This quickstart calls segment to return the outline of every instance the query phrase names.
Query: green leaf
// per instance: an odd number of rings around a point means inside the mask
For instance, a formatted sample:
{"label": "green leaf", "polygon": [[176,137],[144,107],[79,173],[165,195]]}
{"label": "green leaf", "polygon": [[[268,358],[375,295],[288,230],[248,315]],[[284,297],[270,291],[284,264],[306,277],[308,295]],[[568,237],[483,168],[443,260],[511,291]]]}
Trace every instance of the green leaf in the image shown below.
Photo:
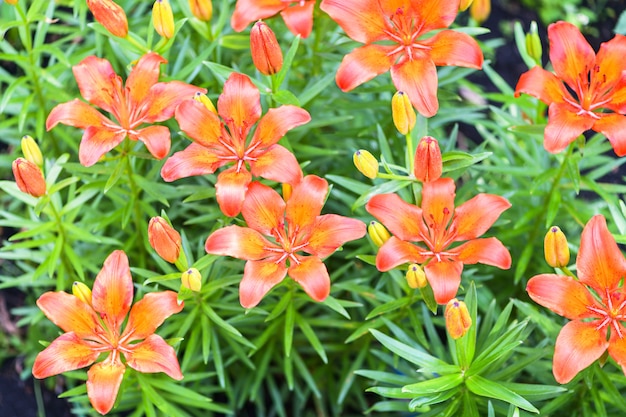
{"label": "green leaf", "polygon": [[300,42],[300,36],[296,36],[290,47],[290,48],[285,56],[281,70],[275,75],[276,79],[275,85],[280,88],[287,74],[289,73]]}
{"label": "green leaf", "polygon": [[410,297],[404,297],[397,299],[378,306],[372,310],[366,317],[366,321],[374,317],[385,314],[391,311],[393,311],[408,305],[411,299]]}
{"label": "green leaf", "polygon": [[280,104],[287,105],[292,105],[300,107],[301,105],[298,99],[294,94],[287,90],[280,90],[275,93],[271,95],[273,99]]}
{"label": "green leaf", "polygon": [[309,323],[300,314],[296,314],[295,318],[296,322],[311,345],[323,361],[324,363],[328,363],[327,355],[322,344]]}
{"label": "green leaf", "polygon": [[[289,302],[286,312],[285,316],[284,329],[284,346],[285,356],[289,357],[291,355],[291,351],[293,339],[295,317],[297,314],[293,302]],[[288,294],[290,295],[285,298],[292,300],[291,293]]]}
{"label": "green leaf", "polygon": [[478,375],[473,375],[465,379],[465,384],[470,391],[477,395],[501,400],[525,410],[538,414],[539,410],[535,407],[523,397],[508,389],[496,382],[489,380]]}
{"label": "green leaf", "polygon": [[411,393],[417,396],[440,393],[442,393],[452,389],[462,384],[464,379],[463,375],[461,374],[459,369],[459,373],[451,374],[412,384],[402,387],[402,392]]}

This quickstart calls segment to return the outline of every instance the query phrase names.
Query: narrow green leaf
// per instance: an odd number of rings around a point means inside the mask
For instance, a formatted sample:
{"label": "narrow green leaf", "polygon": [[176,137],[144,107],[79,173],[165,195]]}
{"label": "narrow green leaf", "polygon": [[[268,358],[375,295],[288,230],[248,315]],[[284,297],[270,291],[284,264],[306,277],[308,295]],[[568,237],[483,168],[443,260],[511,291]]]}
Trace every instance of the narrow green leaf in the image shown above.
{"label": "narrow green leaf", "polygon": [[530,403],[526,399],[501,385],[497,382],[489,380],[478,375],[473,375],[465,379],[465,383],[468,389],[475,394],[486,397],[498,399],[528,411],[539,414],[539,410]]}
{"label": "narrow green leaf", "polygon": [[417,396],[440,393],[453,389],[463,383],[463,376],[460,372],[454,374],[446,375],[417,383],[406,385],[401,388],[403,392],[411,393]]}

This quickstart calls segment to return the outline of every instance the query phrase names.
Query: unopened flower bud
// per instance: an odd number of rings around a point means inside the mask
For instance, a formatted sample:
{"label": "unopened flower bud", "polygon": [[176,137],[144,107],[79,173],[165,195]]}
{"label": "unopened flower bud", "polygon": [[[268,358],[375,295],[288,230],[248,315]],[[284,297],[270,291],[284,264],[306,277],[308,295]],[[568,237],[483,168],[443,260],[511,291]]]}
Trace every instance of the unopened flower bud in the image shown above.
{"label": "unopened flower bud", "polygon": [[119,37],[126,37],[128,33],[128,23],[126,15],[122,7],[111,0],[87,0],[87,5],[94,16],[95,20],[102,24],[112,35]]}
{"label": "unopened flower bud", "polygon": [[156,251],[159,256],[168,262],[175,263],[179,258],[181,246],[181,236],[164,218],[156,216],[152,218],[149,223],[148,232],[149,242],[152,248]]}
{"label": "unopened flower bud", "polygon": [[201,103],[210,111],[215,114],[217,114],[217,111],[214,105],[208,96],[200,92],[196,92],[194,95],[193,99]]}
{"label": "unopened flower bud", "polygon": [[491,10],[491,0],[473,0],[473,1],[470,7],[470,15],[476,22],[480,24],[485,21],[489,17]]}
{"label": "unopened flower bud", "polygon": [[406,279],[408,284],[410,288],[416,289],[423,288],[427,286],[427,281],[425,273],[419,264],[410,264],[406,274]]}
{"label": "unopened flower bud", "polygon": [[250,33],[250,44],[252,59],[255,66],[263,75],[271,75],[277,73],[282,68],[283,62],[283,55],[275,35],[268,25],[259,20],[253,26]]}
{"label": "unopened flower bud", "polygon": [[537,24],[535,21],[531,21],[530,30],[525,36],[525,43],[527,54],[540,66],[542,62],[542,46],[540,38],[538,32]]}
{"label": "unopened flower bud", "polygon": [[197,18],[202,21],[208,22],[211,19],[213,11],[212,6],[212,0],[189,0],[189,4],[192,14]]}
{"label": "unopened flower bud", "polygon": [[467,10],[470,6],[472,4],[473,0],[461,0],[459,6],[459,11],[463,11]]}
{"label": "unopened flower bud", "polygon": [[72,286],[72,291],[73,295],[80,299],[82,301],[91,306],[92,304],[92,291],[88,286],[81,282],[75,281]]}
{"label": "unopened flower bud", "polygon": [[381,247],[391,236],[385,227],[381,224],[375,221],[371,221],[368,226],[367,231],[368,229],[368,234],[370,238],[377,247]]}
{"label": "unopened flower bud", "polygon": [[356,151],[353,156],[353,162],[357,169],[365,176],[372,179],[376,178],[378,174],[378,161],[369,151],[361,149]]}
{"label": "unopened flower bud", "polygon": [[293,191],[293,187],[292,185],[287,183],[283,183],[282,185],[283,199],[285,202],[291,197]]}
{"label": "unopened flower bud", "polygon": [[31,136],[25,135],[21,141],[21,148],[25,158],[29,161],[40,167],[44,166],[43,165],[43,156],[39,147],[35,140]]}
{"label": "unopened flower bud", "polygon": [[429,182],[434,181],[440,178],[442,174],[442,157],[438,142],[436,139],[430,136],[424,136],[418,144],[414,160],[414,175],[417,180],[424,182]]}
{"label": "unopened flower bud", "polygon": [[157,33],[164,38],[169,39],[173,37],[175,28],[173,14],[169,0],[156,0],[153,6],[152,13],[154,27]]}
{"label": "unopened flower bud", "polygon": [[188,270],[182,273],[181,278],[181,284],[185,287],[195,292],[199,292],[201,288],[202,284],[202,278],[200,272],[195,268],[189,268]]}
{"label": "unopened flower bud", "polygon": [[17,158],[12,164],[12,169],[18,188],[23,192],[35,197],[40,197],[46,193],[46,184],[41,169],[35,164],[23,158]]}
{"label": "unopened flower bud", "polygon": [[559,227],[553,225],[546,234],[544,240],[544,253],[546,261],[551,267],[564,267],[569,264],[570,256],[569,248],[568,246],[566,237]]}
{"label": "unopened flower bud", "polygon": [[11,5],[13,5],[17,4],[18,0],[3,0],[7,3]]}
{"label": "unopened flower bud", "polygon": [[452,339],[458,339],[464,336],[472,324],[472,320],[466,305],[463,301],[459,301],[455,298],[454,298],[448,302],[446,306],[444,315],[447,329],[449,334]]}
{"label": "unopened flower bud", "polygon": [[394,95],[391,102],[392,108],[392,116],[394,124],[399,132],[404,135],[408,134],[414,127],[416,123],[416,114],[408,96],[408,95],[401,91],[397,91]]}

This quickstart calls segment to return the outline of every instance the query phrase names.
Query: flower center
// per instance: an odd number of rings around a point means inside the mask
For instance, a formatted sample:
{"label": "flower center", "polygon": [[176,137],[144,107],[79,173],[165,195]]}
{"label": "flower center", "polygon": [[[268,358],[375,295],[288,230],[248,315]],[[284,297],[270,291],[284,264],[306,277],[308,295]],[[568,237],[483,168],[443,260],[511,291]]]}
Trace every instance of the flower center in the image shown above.
{"label": "flower center", "polygon": [[279,256],[275,263],[278,264],[288,259],[289,261],[299,265],[300,261],[296,255],[297,252],[303,249],[308,245],[308,241],[303,243],[297,241],[301,240],[299,234],[299,226],[295,226],[295,230],[291,233],[286,232],[284,228],[276,228],[272,229],[272,234],[278,245],[273,247],[265,247],[264,249],[271,252],[275,252]]}
{"label": "flower center", "polygon": [[577,102],[565,96],[565,101],[570,104],[578,110],[577,114],[591,117],[597,120],[601,118],[595,111],[612,101],[614,89],[613,83],[607,83],[607,78],[606,73],[601,72],[599,65],[595,64],[592,68],[585,66],[584,70],[578,74],[576,81],[576,86],[568,85],[574,92],[579,102]]}
{"label": "flower center", "polygon": [[407,56],[410,61],[417,57],[417,54],[430,50],[431,48],[418,42],[417,39],[420,36],[423,24],[417,25],[412,17],[407,16],[401,6],[387,19],[388,26],[384,31],[388,38],[399,45],[391,51],[387,53],[387,56],[398,54],[403,54]]}
{"label": "flower center", "polygon": [[621,340],[624,336],[624,330],[621,322],[626,321],[626,299],[620,294],[611,294],[607,289],[606,294],[606,304],[600,308],[592,306],[587,306],[587,309],[596,314],[600,320],[600,323],[596,326],[596,330],[599,330],[605,327],[611,328],[616,332]]}

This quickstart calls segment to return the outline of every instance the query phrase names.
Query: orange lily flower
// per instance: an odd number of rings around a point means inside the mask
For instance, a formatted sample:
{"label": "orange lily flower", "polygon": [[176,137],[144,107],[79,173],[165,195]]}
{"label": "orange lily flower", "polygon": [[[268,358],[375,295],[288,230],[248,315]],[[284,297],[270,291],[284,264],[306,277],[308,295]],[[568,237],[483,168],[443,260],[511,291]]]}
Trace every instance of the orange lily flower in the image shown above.
{"label": "orange lily flower", "polygon": [[563,150],[581,134],[590,129],[603,134],[608,138],[616,154],[622,156],[626,155],[626,81],[622,75],[626,70],[626,36],[617,35],[611,40],[602,44],[597,55],[578,29],[572,24],[562,21],[549,25],[548,34],[550,46],[550,58],[555,74],[537,66],[522,75],[516,87],[515,96],[525,93],[534,96],[549,105],[548,120],[544,135],[544,147],[548,152],[557,153]]}
{"label": "orange lily flower", "polygon": [[162,159],[170,152],[170,132],[166,126],[154,125],[143,128],[138,127],[145,123],[160,122],[171,118],[177,105],[184,99],[192,96],[197,92],[206,92],[206,90],[178,81],[158,82],[160,64],[168,62],[156,53],[151,52],[141,57],[131,72],[124,87],[121,78],[115,73],[109,61],[91,55],[72,68],[82,96],[91,103],[112,114],[116,121],[111,120],[86,103],[77,99],[69,102],[60,104],[53,108],[46,121],[46,127],[48,131],[60,123],[85,129],[79,149],[79,159],[82,165],[90,166],[96,163],[100,157],[118,145],[127,137],[142,141],[155,158]]}
{"label": "orange lily flower", "polygon": [[[217,230],[208,237],[205,246],[206,251],[211,254],[230,256],[248,261],[245,266],[239,292],[241,305],[245,308],[251,308],[257,305],[264,296],[287,275],[299,283],[310,297],[317,301],[323,301],[330,293],[330,280],[328,272],[321,259],[330,255],[346,242],[363,237],[366,232],[365,224],[361,221],[333,214],[320,215],[328,189],[328,183],[320,177],[309,175],[293,188],[292,194],[286,202],[273,189],[258,182],[251,183],[242,210],[243,217],[249,227],[230,226]],[[304,252],[312,256],[304,256],[299,252]]]}
{"label": "orange lily flower", "polygon": [[441,66],[453,65],[481,69],[483,61],[483,55],[476,41],[466,34],[450,30],[442,30],[432,37],[422,38],[433,30],[448,28],[454,20],[459,10],[459,0],[423,0],[419,1],[399,0],[323,0],[320,7],[324,11],[343,28],[347,35],[354,40],[365,44],[344,57],[336,76],[337,85],[344,91],[349,91],[380,74],[391,70],[391,76],[396,89],[407,94],[415,108],[424,116],[429,117],[437,113],[438,109],[437,88],[438,82],[436,65]]}
{"label": "orange lily flower", "polygon": [[[218,168],[227,164],[235,165],[219,174],[216,186],[216,198],[222,212],[226,215],[232,217],[240,213],[245,196],[246,190],[252,179],[252,175],[284,183],[295,184],[302,178],[302,171],[294,155],[277,142],[291,129],[309,122],[311,117],[308,112],[298,107],[287,105],[271,109],[261,118],[260,92],[244,74],[233,73],[226,82],[217,104],[219,116],[210,110],[203,104],[195,100],[184,100],[176,110],[175,116],[181,128],[194,142],[184,150],[176,153],[167,160],[161,171],[162,178],[169,182],[186,177],[213,173]],[[258,120],[258,125],[250,141],[246,143],[249,132]],[[246,169],[246,162],[250,167],[251,173]]]}
{"label": "orange lily flower", "polygon": [[[460,284],[463,265],[481,263],[505,269],[510,268],[511,258],[508,251],[499,240],[494,237],[477,239],[497,220],[501,213],[510,207],[510,203],[503,197],[487,194],[479,194],[455,209],[454,205],[455,189],[454,181],[449,178],[441,178],[435,181],[423,183],[421,208],[403,201],[400,197],[394,194],[383,194],[372,197],[366,206],[366,210],[382,223],[394,235],[379,249],[376,259],[376,268],[383,272],[405,263],[426,264],[424,268],[427,279],[433,289],[435,300],[440,304],[445,304],[455,297]],[[458,246],[451,247],[452,243],[468,241]],[[410,242],[422,243],[425,247]]]}
{"label": "orange lily flower", "polygon": [[[37,304],[47,317],[65,332],[55,340],[36,357],[33,367],[33,375],[37,378],[43,378],[92,365],[102,353],[108,353],[108,357],[92,366],[88,371],[87,391],[91,404],[101,414],[107,414],[114,405],[126,367],[119,356],[124,355],[126,365],[140,372],[149,373],[162,372],[179,381],[183,378],[174,350],[161,336],[153,334],[166,318],[183,310],[183,304],[178,304],[176,292],[170,291],[148,293],[131,308],[133,293],[133,283],[126,254],[119,250],[109,255],[95,280],[92,294],[87,290],[77,292],[79,296],[62,292],[46,292],[38,299]],[[122,332],[121,326],[130,310],[128,320]]]}
{"label": "orange lily flower", "polygon": [[609,354],[622,368],[626,375],[626,330],[623,325],[626,321],[626,292],[622,280],[626,273],[626,262],[607,226],[605,218],[597,214],[585,226],[582,233],[580,247],[576,262],[579,281],[571,277],[552,274],[543,274],[532,277],[528,282],[526,290],[531,298],[539,304],[570,320],[561,330],[556,340],[553,364],[553,373],[556,381],[562,384],[568,383],[582,370],[586,368],[603,355],[607,348]]}
{"label": "orange lily flower", "polygon": [[315,0],[238,0],[236,4],[234,12],[231,18],[231,25],[235,31],[240,32],[244,30],[249,24],[258,20],[268,18],[280,13],[288,29],[294,34],[306,38],[311,34],[313,23],[313,13]]}

